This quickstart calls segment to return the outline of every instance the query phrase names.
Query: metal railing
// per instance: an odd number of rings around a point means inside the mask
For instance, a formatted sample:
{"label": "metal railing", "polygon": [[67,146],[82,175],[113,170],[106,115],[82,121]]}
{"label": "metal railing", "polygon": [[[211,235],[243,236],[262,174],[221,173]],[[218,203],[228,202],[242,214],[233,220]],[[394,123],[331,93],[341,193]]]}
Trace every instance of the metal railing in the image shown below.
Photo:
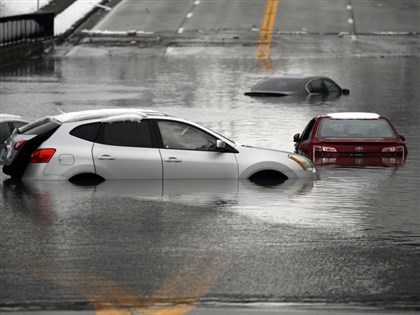
{"label": "metal railing", "polygon": [[24,42],[32,42],[50,38],[54,36],[54,13],[37,13],[35,14],[28,14],[4,17],[0,18],[0,46],[11,45]]}

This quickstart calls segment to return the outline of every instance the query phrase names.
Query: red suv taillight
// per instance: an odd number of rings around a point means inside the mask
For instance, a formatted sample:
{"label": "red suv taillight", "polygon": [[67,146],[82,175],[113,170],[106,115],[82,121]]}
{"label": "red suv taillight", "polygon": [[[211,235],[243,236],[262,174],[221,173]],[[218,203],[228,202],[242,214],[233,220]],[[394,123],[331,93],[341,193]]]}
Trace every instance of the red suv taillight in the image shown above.
{"label": "red suv taillight", "polygon": [[321,155],[321,156],[326,153],[337,153],[337,149],[335,147],[325,146],[324,146],[317,145],[313,146],[313,156],[315,157],[319,155]]}
{"label": "red suv taillight", "polygon": [[44,149],[39,149],[34,151],[31,155],[29,163],[48,163],[56,151],[56,149],[50,148],[46,148]]}
{"label": "red suv taillight", "polygon": [[402,146],[392,146],[390,147],[386,147],[382,149],[382,153],[400,153],[400,154],[404,152],[404,147]]}
{"label": "red suv taillight", "polygon": [[404,147],[402,146],[391,146],[389,147],[384,147],[382,150],[382,154],[383,152],[384,156],[397,156],[402,157],[403,161],[405,157]]}

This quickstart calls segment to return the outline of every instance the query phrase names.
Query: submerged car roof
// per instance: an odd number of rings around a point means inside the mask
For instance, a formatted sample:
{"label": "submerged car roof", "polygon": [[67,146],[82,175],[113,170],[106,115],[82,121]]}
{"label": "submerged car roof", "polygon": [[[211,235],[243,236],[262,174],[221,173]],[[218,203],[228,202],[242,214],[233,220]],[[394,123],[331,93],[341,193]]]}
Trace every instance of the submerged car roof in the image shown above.
{"label": "submerged car roof", "polygon": [[[251,95],[254,93],[266,93],[282,95],[289,95],[302,89],[302,87],[310,81],[314,79],[330,79],[329,77],[321,75],[311,75],[293,74],[288,75],[275,75],[267,77],[261,80],[252,87],[251,87],[250,91],[246,92],[245,95]],[[281,84],[281,86],[278,85]]]}
{"label": "submerged car roof", "polygon": [[301,79],[301,80],[317,78],[328,78],[327,76],[321,75],[312,75],[294,74],[288,74],[284,75],[274,75],[264,78],[266,79],[270,78],[293,79]]}
{"label": "submerged car roof", "polygon": [[274,75],[266,77],[260,80],[257,84],[263,82],[267,80],[278,79],[290,79],[295,80],[308,81],[308,80],[321,78],[322,79],[330,79],[329,77],[322,75],[313,75],[293,74],[289,74],[287,75]]}

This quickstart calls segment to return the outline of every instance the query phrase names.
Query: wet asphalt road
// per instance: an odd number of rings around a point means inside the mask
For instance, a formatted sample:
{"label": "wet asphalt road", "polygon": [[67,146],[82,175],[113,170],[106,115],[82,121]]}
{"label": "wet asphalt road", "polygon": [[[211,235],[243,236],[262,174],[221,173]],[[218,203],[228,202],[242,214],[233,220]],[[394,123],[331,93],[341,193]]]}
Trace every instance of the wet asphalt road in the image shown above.
{"label": "wet asphalt road", "polygon": [[[375,111],[387,116],[407,139],[409,154],[406,164],[398,168],[320,168],[320,180],[313,182],[290,182],[274,187],[261,187],[246,181],[114,181],[91,187],[81,187],[66,183],[15,183],[1,176],[0,307],[1,311],[25,309],[86,310],[99,314],[158,313],[167,314],[222,313],[234,305],[233,312],[326,312],[325,307],[352,313],[367,311],[405,312],[420,309],[420,220],[419,179],[420,143],[418,133],[420,88],[418,36],[403,34],[380,36],[371,32],[418,32],[414,2],[322,1],[322,10],[311,1],[280,1],[275,27],[280,33],[273,35],[270,45],[270,58],[257,58],[259,30],[267,12],[266,2],[234,1],[222,6],[220,2],[125,1],[115,9],[115,15],[105,19],[97,28],[153,30],[166,41],[156,40],[157,35],[129,37],[95,36],[82,41],[76,49],[66,44],[57,48],[54,56],[1,71],[1,110],[32,119],[62,111],[112,107],[148,107],[185,117],[203,124],[242,143],[293,151],[292,135],[303,129],[309,119],[319,114],[337,111]],[[327,74],[352,91],[350,96],[333,99],[258,99],[244,96],[243,92],[267,74],[296,72]],[[347,19],[352,10],[358,31],[371,34],[355,33]],[[389,20],[367,18],[380,10]],[[297,14],[309,6],[313,15]],[[159,15],[169,11],[165,6],[173,6],[169,17]],[[196,309],[189,306],[197,303],[206,307]],[[166,39],[173,37],[174,43],[168,47]],[[151,19],[139,18],[142,14],[153,15]],[[334,34],[316,35],[332,29]],[[221,11],[231,18],[222,19]]]}

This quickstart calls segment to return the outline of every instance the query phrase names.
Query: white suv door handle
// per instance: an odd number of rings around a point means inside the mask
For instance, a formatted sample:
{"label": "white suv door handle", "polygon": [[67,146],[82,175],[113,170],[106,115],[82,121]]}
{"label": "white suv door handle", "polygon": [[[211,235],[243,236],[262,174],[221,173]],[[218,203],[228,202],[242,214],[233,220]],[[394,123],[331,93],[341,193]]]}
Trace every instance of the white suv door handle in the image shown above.
{"label": "white suv door handle", "polygon": [[115,160],[115,157],[114,157],[110,155],[102,155],[97,158],[100,160]]}
{"label": "white suv door handle", "polygon": [[177,163],[182,162],[182,160],[175,157],[170,157],[166,159],[163,161],[170,163]]}

